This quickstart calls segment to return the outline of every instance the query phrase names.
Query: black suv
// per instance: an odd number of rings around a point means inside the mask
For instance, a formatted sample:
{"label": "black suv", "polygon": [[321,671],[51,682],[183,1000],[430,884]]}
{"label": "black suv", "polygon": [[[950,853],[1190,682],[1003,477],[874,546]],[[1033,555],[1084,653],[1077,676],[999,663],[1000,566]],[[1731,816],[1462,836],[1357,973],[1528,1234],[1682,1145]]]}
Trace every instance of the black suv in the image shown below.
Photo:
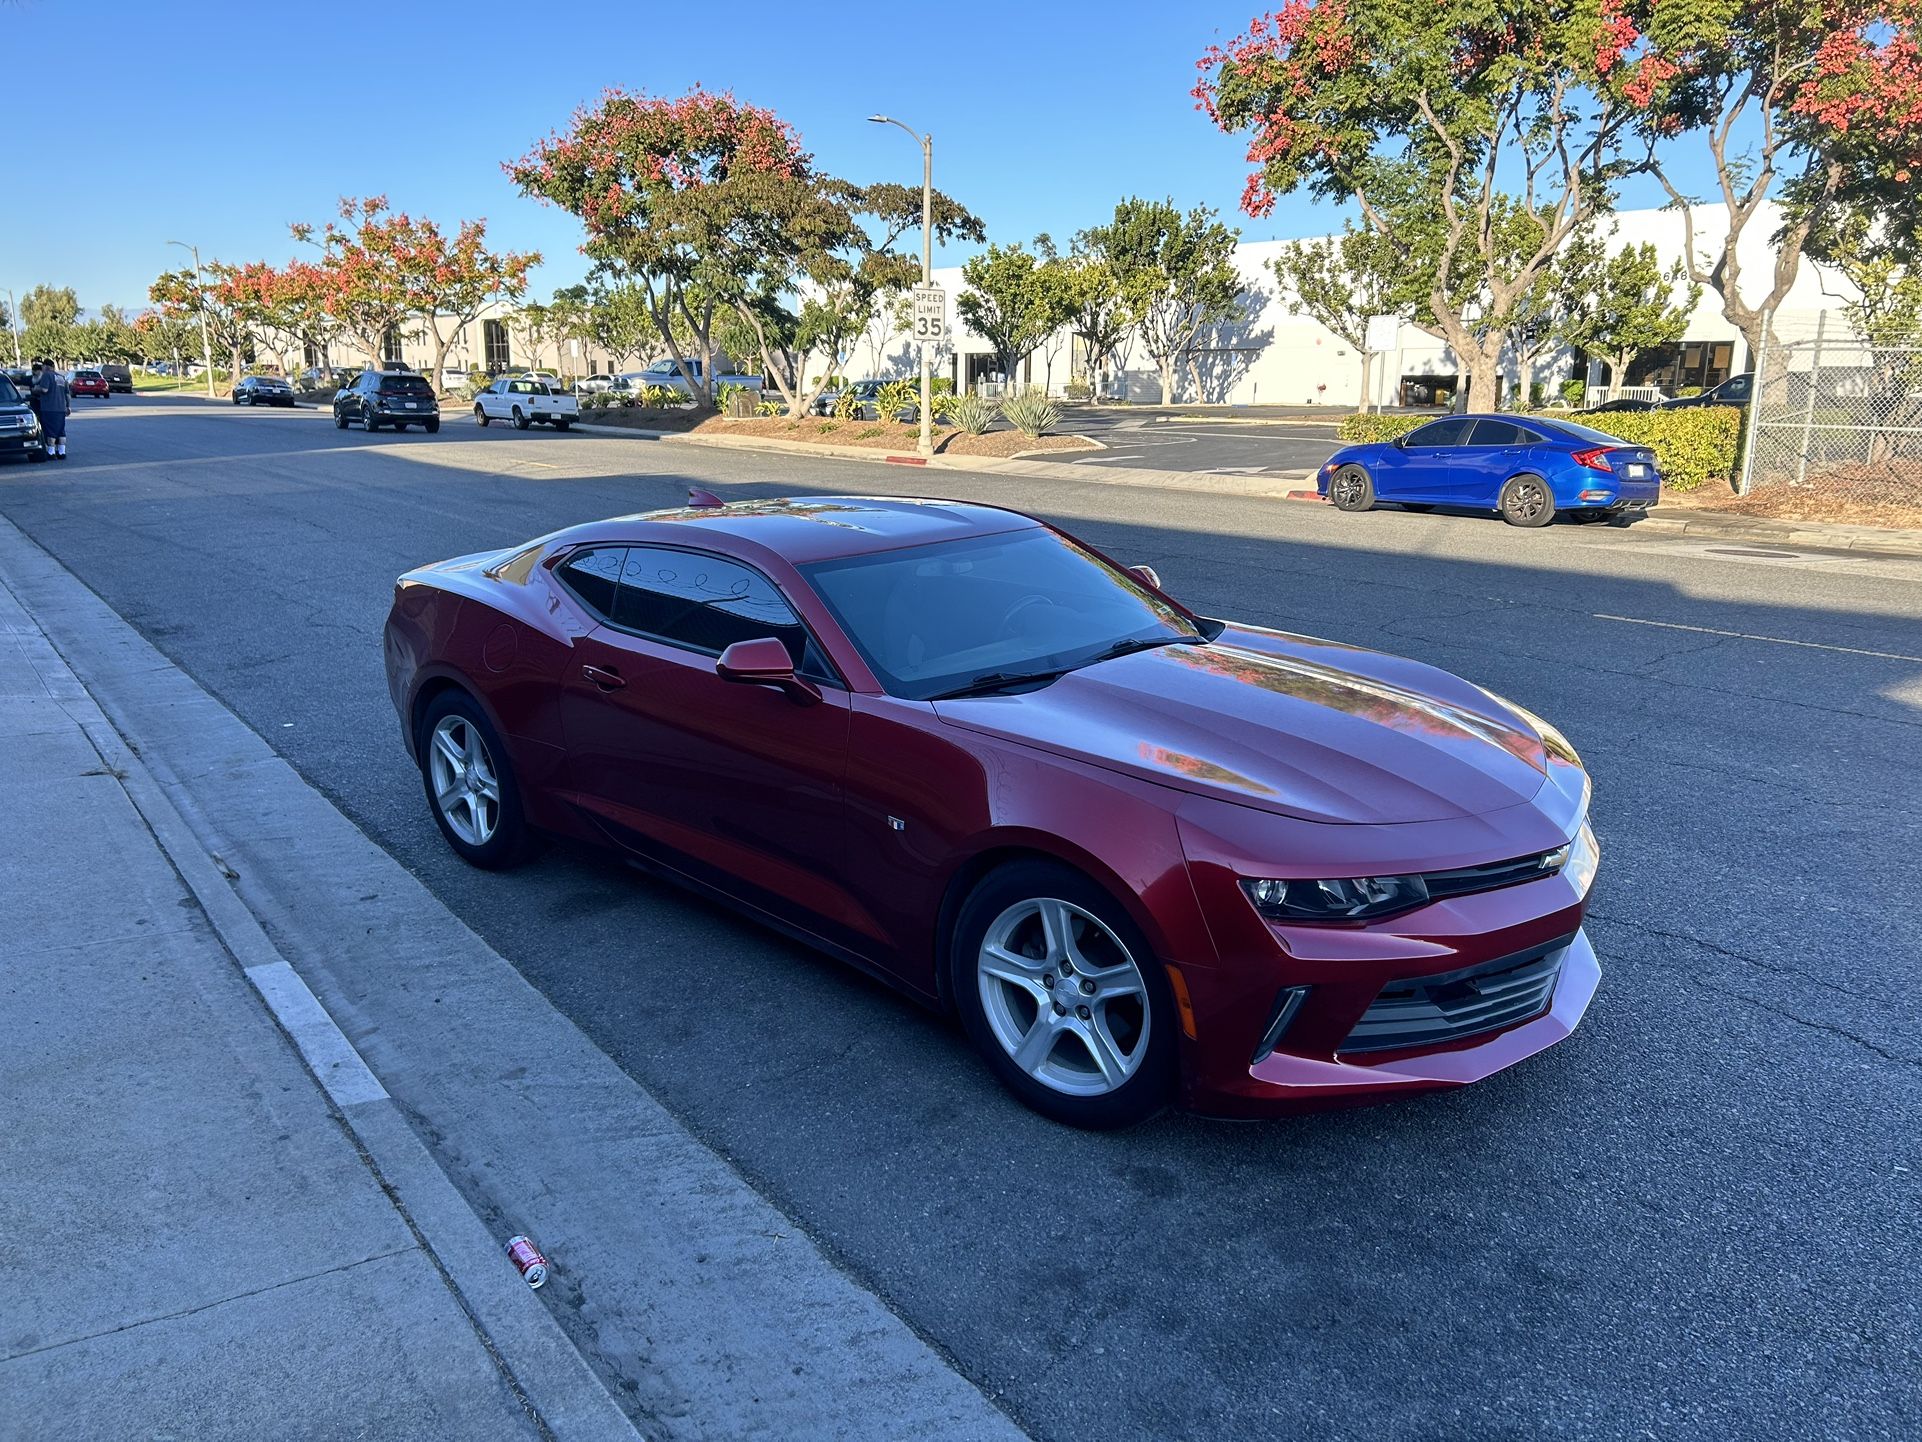
{"label": "black suv", "polygon": [[360,421],[370,433],[387,424],[401,431],[416,423],[432,434],[441,427],[438,404],[432,387],[424,376],[414,372],[364,370],[352,384],[338,392],[332,402],[334,424],[344,430],[351,421]]}

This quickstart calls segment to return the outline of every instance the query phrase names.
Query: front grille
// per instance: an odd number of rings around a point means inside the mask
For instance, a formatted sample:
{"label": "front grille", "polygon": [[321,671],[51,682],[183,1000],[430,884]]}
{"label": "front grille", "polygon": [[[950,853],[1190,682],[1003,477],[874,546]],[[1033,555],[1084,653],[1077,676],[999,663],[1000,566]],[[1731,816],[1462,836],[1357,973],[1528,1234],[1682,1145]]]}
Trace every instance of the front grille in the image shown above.
{"label": "front grille", "polygon": [[1491,1032],[1531,1020],[1549,1007],[1570,938],[1562,938],[1549,947],[1450,973],[1394,982],[1383,988],[1338,1050],[1343,1054],[1413,1049],[1443,1044]]}
{"label": "front grille", "polygon": [[1422,874],[1431,900],[1491,890],[1541,878],[1558,870],[1567,853],[1567,847],[1556,850],[1478,866]]}

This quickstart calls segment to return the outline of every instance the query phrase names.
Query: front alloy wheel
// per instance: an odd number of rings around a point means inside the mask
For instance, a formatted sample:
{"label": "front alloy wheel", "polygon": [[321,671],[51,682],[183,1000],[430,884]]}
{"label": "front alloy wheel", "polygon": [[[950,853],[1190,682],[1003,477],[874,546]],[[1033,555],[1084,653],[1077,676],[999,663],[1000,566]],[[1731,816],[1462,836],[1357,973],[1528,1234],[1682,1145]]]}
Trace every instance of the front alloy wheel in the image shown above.
{"label": "front alloy wheel", "polygon": [[1375,489],[1367,472],[1358,465],[1348,464],[1342,466],[1330,480],[1327,492],[1329,501],[1338,509],[1349,512],[1363,512],[1371,509],[1375,501]]}
{"label": "front alloy wheel", "polygon": [[1176,1060],[1172,996],[1153,953],[1124,908],[1088,877],[1067,866],[1037,859],[1005,866],[984,880],[960,912],[950,953],[951,993],[971,1038],[999,1079],[1026,1104],[1054,1120],[1081,1127],[1112,1128],[1140,1122],[1166,1105],[1172,1090]]}

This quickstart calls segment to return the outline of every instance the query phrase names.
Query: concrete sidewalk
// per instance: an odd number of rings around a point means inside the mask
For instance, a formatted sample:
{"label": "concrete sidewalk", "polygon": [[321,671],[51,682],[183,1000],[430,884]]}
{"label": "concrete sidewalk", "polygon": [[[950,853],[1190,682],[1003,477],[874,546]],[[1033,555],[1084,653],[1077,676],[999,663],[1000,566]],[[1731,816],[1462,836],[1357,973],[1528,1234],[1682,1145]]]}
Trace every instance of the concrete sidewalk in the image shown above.
{"label": "concrete sidewalk", "polygon": [[243,910],[222,911],[220,864],[192,845],[176,811],[0,576],[0,797],[9,830],[0,875],[0,1092],[8,1107],[0,1148],[0,1438],[273,1437],[545,1438],[637,1435],[413,1137],[379,1082]]}

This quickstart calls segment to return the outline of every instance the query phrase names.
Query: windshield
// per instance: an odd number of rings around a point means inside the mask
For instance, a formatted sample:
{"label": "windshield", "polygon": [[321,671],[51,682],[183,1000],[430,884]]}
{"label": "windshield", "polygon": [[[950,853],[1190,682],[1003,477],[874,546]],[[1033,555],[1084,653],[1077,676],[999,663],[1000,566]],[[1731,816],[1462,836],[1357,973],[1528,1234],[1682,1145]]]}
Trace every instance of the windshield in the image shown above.
{"label": "windshield", "polygon": [[1035,528],[821,562],[801,569],[888,691],[906,699],[931,699],[987,677],[1059,672],[1088,664],[1122,643],[1159,644],[1203,639],[1192,619],[1120,571],[1053,532]]}
{"label": "windshield", "polygon": [[382,377],[377,385],[380,394],[431,395],[432,390],[425,378],[417,375],[394,375]]}
{"label": "windshield", "polygon": [[8,377],[0,374],[0,404],[18,404],[22,402],[22,397]]}

